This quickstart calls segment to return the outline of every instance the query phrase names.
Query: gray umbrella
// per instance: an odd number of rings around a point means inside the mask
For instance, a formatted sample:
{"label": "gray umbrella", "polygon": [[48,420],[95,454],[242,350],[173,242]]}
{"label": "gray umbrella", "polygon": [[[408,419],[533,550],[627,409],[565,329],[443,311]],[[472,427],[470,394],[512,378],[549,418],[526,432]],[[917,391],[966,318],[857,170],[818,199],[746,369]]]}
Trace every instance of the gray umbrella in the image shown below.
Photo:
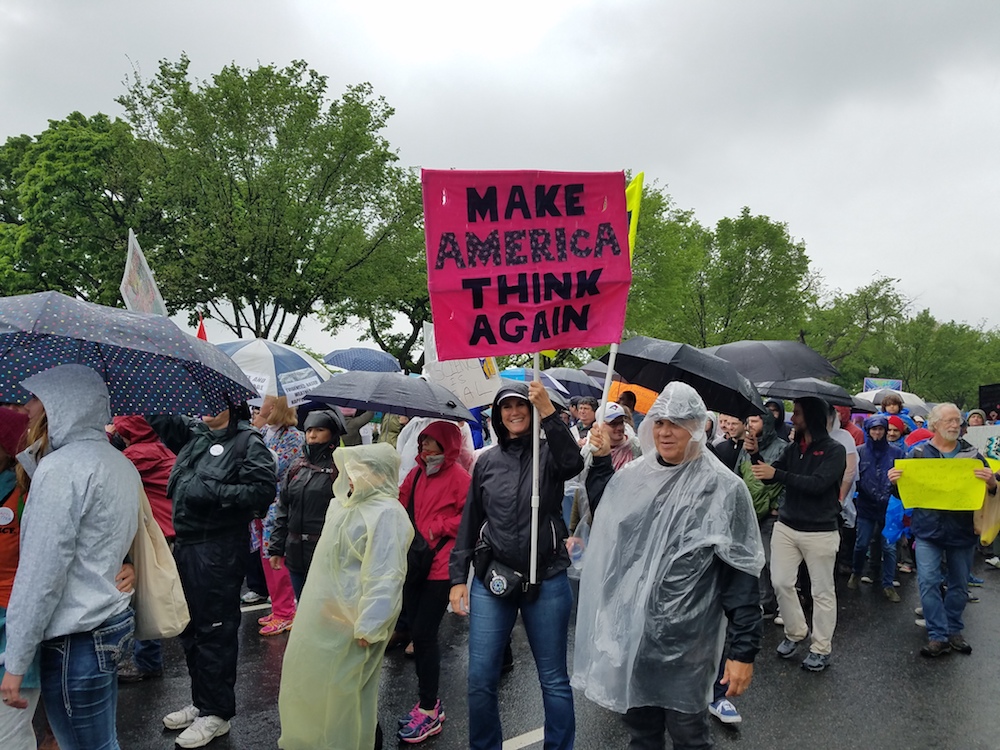
{"label": "gray umbrella", "polygon": [[75,363],[91,367],[103,377],[109,389],[112,414],[215,414],[258,394],[236,363],[214,346],[182,331],[168,318],[85,302],[52,291],[0,298],[0,402],[25,403],[31,395],[18,385],[26,378],[57,365]]}
{"label": "gray umbrella", "polygon": [[839,375],[839,371],[828,361],[808,346],[797,341],[783,340],[744,340],[702,349],[733,364],[738,371],[754,383],[765,381],[783,381],[808,377],[827,378]]}
{"label": "gray umbrella", "polygon": [[545,373],[559,382],[571,396],[591,396],[600,400],[603,390],[590,375],[582,371],[563,367],[549,368]]}
{"label": "gray umbrella", "polygon": [[335,375],[306,394],[305,399],[362,410],[381,411],[409,417],[425,417],[476,422],[475,418],[456,395],[446,388],[418,377],[410,377],[401,373],[371,372],[359,370]]}
{"label": "gray umbrella", "polygon": [[768,381],[756,383],[757,389],[763,395],[770,397],[790,399],[809,397],[816,397],[826,400],[829,404],[854,407],[855,403],[854,399],[848,391],[840,386],[815,378],[799,378],[780,381]]}

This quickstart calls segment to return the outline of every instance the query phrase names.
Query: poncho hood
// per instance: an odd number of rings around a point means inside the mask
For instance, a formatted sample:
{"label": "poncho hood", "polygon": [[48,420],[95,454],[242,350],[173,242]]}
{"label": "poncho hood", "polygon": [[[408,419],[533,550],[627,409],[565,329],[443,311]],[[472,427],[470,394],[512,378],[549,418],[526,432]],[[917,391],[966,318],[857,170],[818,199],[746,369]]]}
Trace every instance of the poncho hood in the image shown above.
{"label": "poncho hood", "polygon": [[399,469],[399,456],[391,445],[379,443],[379,444],[340,448],[334,452],[334,461],[339,473],[334,483],[334,496],[346,507],[360,504],[381,497],[398,498],[397,480]]}
{"label": "poncho hood", "polygon": [[49,441],[53,451],[71,442],[83,440],[96,440],[107,441],[105,426],[111,423],[110,400],[106,384],[97,372],[83,365],[69,364],[55,367],[28,378],[20,384],[42,402],[47,416]]}

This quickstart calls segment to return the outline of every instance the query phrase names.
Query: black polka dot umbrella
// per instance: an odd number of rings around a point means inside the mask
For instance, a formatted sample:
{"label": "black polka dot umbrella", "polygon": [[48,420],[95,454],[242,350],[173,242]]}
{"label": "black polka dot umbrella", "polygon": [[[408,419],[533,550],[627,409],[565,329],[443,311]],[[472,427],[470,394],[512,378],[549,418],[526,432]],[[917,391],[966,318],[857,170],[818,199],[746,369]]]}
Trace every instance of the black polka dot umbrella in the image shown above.
{"label": "black polka dot umbrella", "polygon": [[0,402],[25,403],[31,396],[19,385],[25,378],[58,365],[73,363],[90,366],[103,377],[108,386],[113,415],[146,414],[216,414],[234,403],[258,396],[247,378],[232,360],[214,346],[184,332],[168,318],[88,303],[52,291],[0,298]]}

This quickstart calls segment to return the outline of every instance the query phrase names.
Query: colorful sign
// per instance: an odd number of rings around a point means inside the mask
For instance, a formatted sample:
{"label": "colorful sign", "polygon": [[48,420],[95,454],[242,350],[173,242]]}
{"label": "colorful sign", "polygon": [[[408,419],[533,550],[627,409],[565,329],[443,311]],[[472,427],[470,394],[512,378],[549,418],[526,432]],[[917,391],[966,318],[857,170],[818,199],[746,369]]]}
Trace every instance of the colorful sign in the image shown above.
{"label": "colorful sign", "polygon": [[120,285],[120,291],[126,307],[130,311],[156,314],[167,316],[167,310],[156,284],[155,279],[133,232],[129,229],[126,265],[122,281]]}
{"label": "colorful sign", "polygon": [[899,379],[875,378],[864,377],[863,392],[885,389],[890,389],[898,391],[902,390],[903,381]]}
{"label": "colorful sign", "polygon": [[620,340],[631,277],[628,249],[629,231],[623,173],[574,173],[523,171],[483,172],[423,170],[422,177],[429,289],[439,361],[536,352],[542,350],[606,345]]}
{"label": "colorful sign", "polygon": [[903,472],[897,483],[898,493],[904,507],[957,511],[974,511],[982,507],[986,490],[986,483],[974,475],[974,471],[985,467],[981,461],[972,458],[914,459],[897,459],[893,466]]}

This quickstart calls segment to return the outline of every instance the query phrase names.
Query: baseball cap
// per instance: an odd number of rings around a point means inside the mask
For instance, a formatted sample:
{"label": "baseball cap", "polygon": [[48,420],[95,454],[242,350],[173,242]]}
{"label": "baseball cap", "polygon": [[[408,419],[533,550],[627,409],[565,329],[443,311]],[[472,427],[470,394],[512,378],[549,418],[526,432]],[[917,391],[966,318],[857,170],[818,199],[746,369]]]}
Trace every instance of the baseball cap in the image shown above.
{"label": "baseball cap", "polygon": [[608,423],[620,417],[626,417],[625,412],[623,408],[620,404],[613,402],[605,404],[603,420]]}

